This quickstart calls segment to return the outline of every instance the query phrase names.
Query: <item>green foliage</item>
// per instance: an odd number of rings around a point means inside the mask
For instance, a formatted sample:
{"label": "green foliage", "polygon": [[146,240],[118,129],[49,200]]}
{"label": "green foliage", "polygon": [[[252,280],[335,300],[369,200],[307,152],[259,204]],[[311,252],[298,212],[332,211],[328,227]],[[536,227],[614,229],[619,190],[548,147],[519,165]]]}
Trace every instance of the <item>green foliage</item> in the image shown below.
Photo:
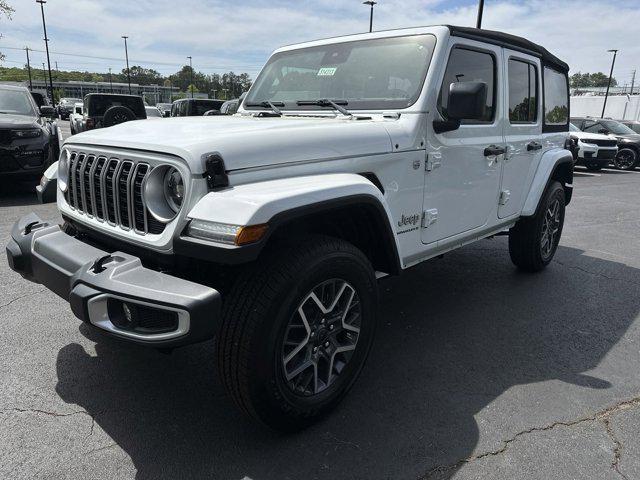
{"label": "green foliage", "polygon": [[[570,86],[573,88],[582,88],[607,87],[609,76],[601,72],[593,73],[584,73],[578,72],[570,76]],[[615,78],[612,78],[611,82],[611,86],[617,86],[617,82]]]}
{"label": "green foliage", "polygon": [[[0,16],[4,15],[5,16],[10,20],[11,20],[11,16],[14,12],[15,10],[10,6],[6,0],[0,0]],[[0,51],[0,61],[4,60],[5,56]],[[0,32],[0,38],[2,38],[2,34]]]}

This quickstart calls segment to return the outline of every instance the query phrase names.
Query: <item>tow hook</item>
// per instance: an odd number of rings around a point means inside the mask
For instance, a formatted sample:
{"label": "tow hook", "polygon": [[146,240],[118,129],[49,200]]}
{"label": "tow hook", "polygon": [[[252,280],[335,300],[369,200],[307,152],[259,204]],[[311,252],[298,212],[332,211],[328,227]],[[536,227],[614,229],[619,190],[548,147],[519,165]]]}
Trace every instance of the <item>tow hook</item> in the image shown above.
{"label": "tow hook", "polygon": [[89,269],[91,271],[96,274],[98,274],[106,270],[106,267],[104,267],[104,263],[105,264],[112,259],[112,255],[105,255],[105,256],[98,258]]}

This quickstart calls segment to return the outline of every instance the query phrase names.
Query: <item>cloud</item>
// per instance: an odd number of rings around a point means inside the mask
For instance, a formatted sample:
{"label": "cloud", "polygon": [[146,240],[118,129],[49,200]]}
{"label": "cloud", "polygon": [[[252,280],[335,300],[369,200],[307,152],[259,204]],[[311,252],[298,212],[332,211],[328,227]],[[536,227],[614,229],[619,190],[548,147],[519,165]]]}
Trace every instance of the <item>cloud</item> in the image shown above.
{"label": "cloud", "polygon": [[[46,8],[51,50],[115,58],[115,60],[84,59],[54,55],[61,66],[103,71],[110,66],[117,70],[123,67],[123,47],[120,35],[130,35],[130,57],[134,63],[154,68],[164,73],[170,73],[186,62],[185,55],[193,55],[194,66],[206,72],[234,69],[255,74],[273,49],[281,45],[325,37],[368,30],[368,9],[358,0],[243,1],[217,0],[136,0],[75,0],[47,2]],[[620,49],[615,75],[622,84],[629,79],[631,70],[640,64],[640,45],[637,41],[637,27],[640,23],[640,10],[636,1],[613,0],[606,4],[599,0],[505,0],[486,3],[483,26],[523,36],[543,45],[569,63],[574,71],[608,71],[611,57],[605,51],[611,48]],[[476,1],[410,0],[380,0],[375,10],[374,23],[376,29],[447,23],[452,24],[475,25]],[[20,0],[13,21],[1,23],[3,38],[0,45],[42,48],[40,15],[37,3]],[[23,61],[21,52],[6,51],[8,61]]]}

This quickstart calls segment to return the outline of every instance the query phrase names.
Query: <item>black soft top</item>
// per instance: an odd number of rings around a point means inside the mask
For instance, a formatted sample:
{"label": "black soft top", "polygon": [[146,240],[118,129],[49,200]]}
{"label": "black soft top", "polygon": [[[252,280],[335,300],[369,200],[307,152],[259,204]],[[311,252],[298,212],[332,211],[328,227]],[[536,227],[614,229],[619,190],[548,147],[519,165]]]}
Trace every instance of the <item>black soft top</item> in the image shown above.
{"label": "black soft top", "polygon": [[569,66],[557,57],[541,46],[521,37],[501,32],[468,27],[454,26],[447,25],[450,31],[451,35],[476,40],[490,43],[506,47],[539,57],[544,64],[552,67],[564,73],[569,72]]}

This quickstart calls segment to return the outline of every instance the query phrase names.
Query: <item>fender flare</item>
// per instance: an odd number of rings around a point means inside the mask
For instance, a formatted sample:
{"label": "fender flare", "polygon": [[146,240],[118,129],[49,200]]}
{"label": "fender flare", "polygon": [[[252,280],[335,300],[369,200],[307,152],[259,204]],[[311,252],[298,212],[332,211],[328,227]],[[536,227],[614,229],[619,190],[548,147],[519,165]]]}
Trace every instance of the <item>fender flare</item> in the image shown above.
{"label": "fender flare", "polygon": [[555,178],[555,173],[566,165],[570,166],[570,178],[565,179],[563,186],[567,195],[567,205],[571,199],[573,172],[573,156],[571,152],[563,148],[555,148],[544,153],[542,157],[526,198],[521,215],[525,217],[535,215],[540,200],[550,182]]}
{"label": "fender flare", "polygon": [[246,263],[255,260],[280,226],[310,216],[350,207],[366,207],[375,217],[380,230],[380,238],[390,255],[390,273],[395,274],[401,270],[398,240],[392,228],[392,216],[382,192],[369,179],[357,174],[324,174],[320,175],[279,179],[240,185],[208,193],[188,212],[187,219],[196,219],[235,225],[249,225],[268,224],[267,236],[257,243],[241,247],[218,244],[186,236],[186,228],[181,236],[174,240],[174,252],[219,263],[232,264]]}

